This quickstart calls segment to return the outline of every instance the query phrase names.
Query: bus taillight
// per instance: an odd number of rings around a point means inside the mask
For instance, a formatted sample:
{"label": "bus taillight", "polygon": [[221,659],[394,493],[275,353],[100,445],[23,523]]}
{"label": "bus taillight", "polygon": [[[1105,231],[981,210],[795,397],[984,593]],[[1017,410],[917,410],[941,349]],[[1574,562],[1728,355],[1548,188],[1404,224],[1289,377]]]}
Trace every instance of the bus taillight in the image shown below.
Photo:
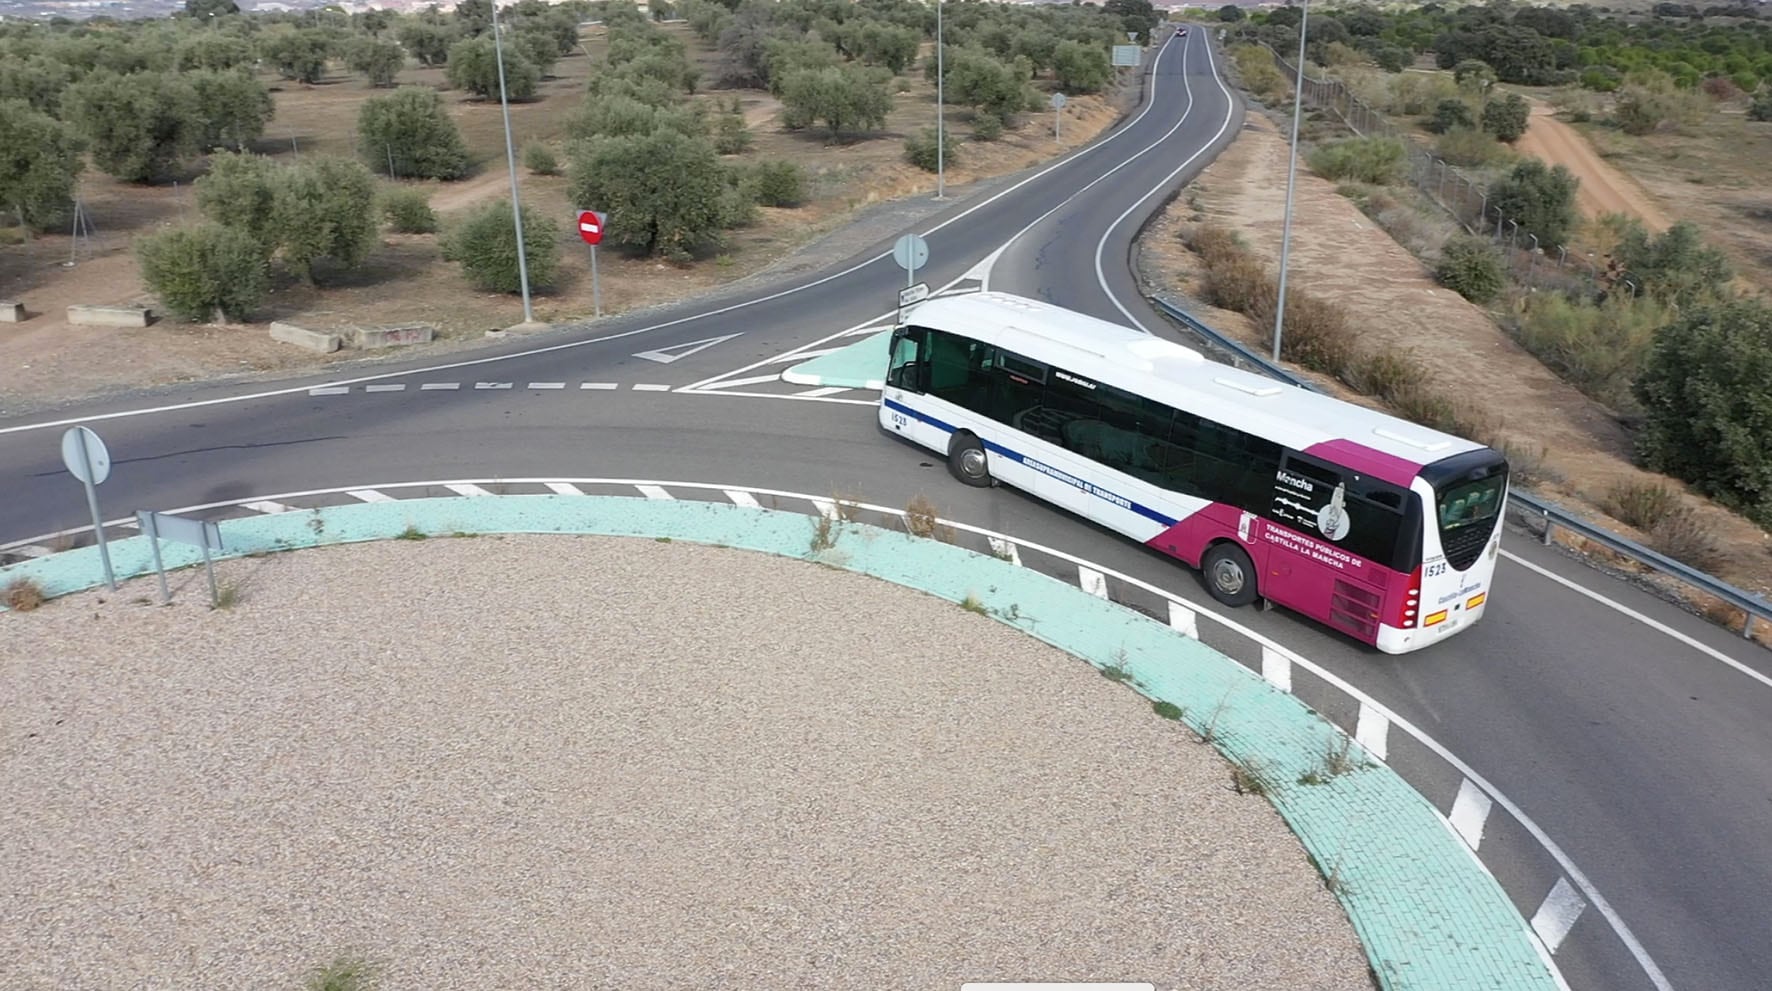
{"label": "bus taillight", "polygon": [[1421,592],[1422,568],[1419,564],[1410,574],[1408,588],[1398,608],[1396,627],[1404,629],[1414,628],[1418,625],[1419,605]]}

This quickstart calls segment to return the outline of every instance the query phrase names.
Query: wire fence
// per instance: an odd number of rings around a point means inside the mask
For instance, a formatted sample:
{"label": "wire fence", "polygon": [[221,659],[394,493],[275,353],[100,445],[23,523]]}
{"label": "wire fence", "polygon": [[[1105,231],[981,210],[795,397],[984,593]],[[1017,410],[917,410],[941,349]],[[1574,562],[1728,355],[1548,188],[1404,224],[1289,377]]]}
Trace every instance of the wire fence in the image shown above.
{"label": "wire fence", "polygon": [[[1546,245],[1491,200],[1490,191],[1482,182],[1430,152],[1335,78],[1312,78],[1306,71],[1302,88],[1302,102],[1332,113],[1357,135],[1394,138],[1402,143],[1408,157],[1408,177],[1412,185],[1459,223],[1467,232],[1490,239],[1503,254],[1516,281],[1530,288],[1592,288],[1621,289],[1635,295],[1636,288],[1609,257],[1598,263],[1567,245]],[[1279,53],[1263,43],[1289,86],[1297,86],[1298,70]]]}

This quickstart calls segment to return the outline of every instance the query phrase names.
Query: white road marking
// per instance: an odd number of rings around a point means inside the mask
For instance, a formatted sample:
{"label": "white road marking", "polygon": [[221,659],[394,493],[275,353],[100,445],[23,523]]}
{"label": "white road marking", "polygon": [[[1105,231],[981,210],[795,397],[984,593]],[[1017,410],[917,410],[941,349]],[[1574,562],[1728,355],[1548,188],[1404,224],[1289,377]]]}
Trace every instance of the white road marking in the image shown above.
{"label": "white road marking", "polygon": [[829,500],[819,499],[810,500],[817,510],[824,518],[834,521],[838,518],[837,508],[833,502]]}
{"label": "white road marking", "polygon": [[989,537],[989,542],[993,555],[1006,560],[1010,563],[1018,566],[1022,564],[1017,546],[1013,541],[997,537]]}
{"label": "white road marking", "polygon": [[691,342],[667,346],[662,348],[636,353],[632,356],[664,364],[671,363],[742,335],[742,332]]}
{"label": "white road marking", "polygon": [[1168,604],[1169,624],[1171,628],[1192,639],[1198,640],[1199,636],[1197,624],[1197,617],[1194,611],[1171,599]]}
{"label": "white road marking", "polygon": [[618,388],[618,384],[611,382],[585,382],[580,385],[580,390],[614,390]]}
{"label": "white road marking", "polygon": [[379,503],[395,501],[393,497],[379,491],[371,489],[348,490],[347,494],[365,503]]}
{"label": "white road marking", "polygon": [[674,498],[665,488],[655,485],[642,484],[635,487],[648,499],[655,500],[673,500]]}
{"label": "white road marking", "polygon": [[1263,679],[1282,691],[1290,693],[1292,689],[1291,671],[1292,661],[1290,655],[1264,644],[1262,648],[1261,663],[1261,671]]}
{"label": "white road marking", "polygon": [[1109,598],[1106,576],[1100,571],[1079,565],[1077,569],[1079,585],[1083,591],[1098,598],[1105,599]]}
{"label": "white road marking", "polygon": [[1380,711],[1362,702],[1359,708],[1356,726],[1355,739],[1365,750],[1381,761],[1387,760],[1387,751],[1389,722]]}
{"label": "white road marking", "polygon": [[15,548],[7,552],[30,558],[42,557],[57,553],[54,549],[36,545],[28,545]]}
{"label": "white road marking", "polygon": [[441,382],[437,383],[425,383],[420,386],[420,391],[443,390],[458,390],[460,385],[458,382]]}
{"label": "white road marking", "polygon": [[307,390],[309,396],[322,396],[348,394],[350,390],[347,386],[336,386],[334,387],[315,387]]}
{"label": "white road marking", "polygon": [[464,497],[490,497],[492,493],[473,483],[447,483],[444,487]]}
{"label": "white road marking", "polygon": [[805,397],[819,397],[831,395],[842,392],[850,391],[849,387],[822,387],[794,394]]}
{"label": "white road marking", "polygon": [[722,490],[728,499],[737,506],[754,509],[761,508],[755,497],[748,492],[740,490]]}
{"label": "white road marking", "polygon": [[844,337],[855,337],[868,336],[892,330],[894,325],[888,324],[866,326],[848,330],[837,336]]}
{"label": "white road marking", "polygon": [[633,391],[652,392],[666,392],[671,391],[672,387],[664,384],[636,384],[632,386]]}
{"label": "white road marking", "polygon": [[855,399],[829,396],[819,397],[788,394],[760,393],[684,387],[675,391],[680,394],[698,395],[720,397],[740,397],[795,401],[859,405],[877,407],[881,404],[880,399]]}
{"label": "white road marking", "polygon": [[508,390],[513,387],[513,383],[507,382],[476,382],[474,388],[477,390]]}
{"label": "white road marking", "polygon": [[527,386],[531,390],[561,390],[565,388],[565,382],[532,382]]}
{"label": "white road marking", "polygon": [[791,352],[767,359],[769,363],[782,363],[814,358],[837,352],[844,348],[838,347]]}
{"label": "white road marking", "polygon": [[1565,878],[1559,877],[1554,887],[1541,904],[1530,921],[1531,927],[1550,952],[1554,953],[1586,907],[1586,903]]}
{"label": "white road marking", "polygon": [[270,500],[258,500],[240,504],[245,508],[264,514],[277,514],[293,512],[294,508],[285,504]]}
{"label": "white road marking", "polygon": [[583,495],[584,493],[576,486],[569,483],[554,482],[550,482],[546,485],[553,493],[563,495]]}
{"label": "white road marking", "polygon": [[384,384],[370,384],[365,387],[365,391],[369,393],[394,392],[400,392],[406,390],[406,385],[402,383]]}
{"label": "white road marking", "polygon": [[1508,551],[1502,549],[1501,556],[1637,621],[1729,666],[1764,685],[1772,688],[1772,678],[1687,635],[1624,605],[1537,565],[1527,561]]}
{"label": "white road marking", "polygon": [[780,374],[773,374],[739,379],[717,381],[704,389],[688,387],[682,387],[676,391],[710,391],[726,388],[735,388],[780,380]]}
{"label": "white road marking", "polygon": [[1463,779],[1448,819],[1455,830],[1473,850],[1479,849],[1487,818],[1493,806],[1491,799],[1477,786],[1468,779]]}

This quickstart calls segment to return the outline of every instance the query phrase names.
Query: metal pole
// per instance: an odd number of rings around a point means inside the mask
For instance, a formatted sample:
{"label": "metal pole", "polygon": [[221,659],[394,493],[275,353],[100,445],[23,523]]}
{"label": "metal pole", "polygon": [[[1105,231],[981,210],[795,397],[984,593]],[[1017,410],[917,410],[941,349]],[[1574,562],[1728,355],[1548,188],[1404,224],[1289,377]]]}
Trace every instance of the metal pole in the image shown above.
{"label": "metal pole", "polygon": [[601,317],[600,294],[600,288],[597,263],[597,245],[591,245],[591,268],[593,283],[594,313],[597,318]]}
{"label": "metal pole", "polygon": [[942,0],[937,0],[937,136],[938,182],[936,200],[945,199],[945,155],[944,70]]}
{"label": "metal pole", "polygon": [[213,567],[213,561],[206,537],[202,542],[202,548],[211,596],[211,603],[213,609],[219,607],[219,595]]}
{"label": "metal pole", "polygon": [[108,587],[113,592],[118,591],[102,525],[102,521],[96,494],[96,485],[91,480],[94,474],[92,460],[86,439],[87,434],[83,429],[75,435],[81,460],[86,469],[83,483],[90,513],[93,521],[94,532],[100,554],[103,571]]}
{"label": "metal pole", "polygon": [[138,519],[143,525],[149,536],[153,559],[159,582],[162,604],[170,604],[170,594],[160,549],[157,522],[151,512],[137,512]]}
{"label": "metal pole", "polygon": [[1299,29],[1299,59],[1295,85],[1294,114],[1291,135],[1291,146],[1284,217],[1281,258],[1280,262],[1272,360],[1279,362],[1281,354],[1288,268],[1298,154],[1298,137],[1301,112],[1304,75],[1303,68],[1304,63],[1309,0],[1304,2]]}
{"label": "metal pole", "polygon": [[497,10],[499,0],[492,0],[492,25],[495,43],[495,57],[497,62],[501,105],[511,191],[521,293],[525,323],[534,322],[527,271],[525,244],[521,217],[519,191],[508,103],[504,65],[502,58],[502,42]]}

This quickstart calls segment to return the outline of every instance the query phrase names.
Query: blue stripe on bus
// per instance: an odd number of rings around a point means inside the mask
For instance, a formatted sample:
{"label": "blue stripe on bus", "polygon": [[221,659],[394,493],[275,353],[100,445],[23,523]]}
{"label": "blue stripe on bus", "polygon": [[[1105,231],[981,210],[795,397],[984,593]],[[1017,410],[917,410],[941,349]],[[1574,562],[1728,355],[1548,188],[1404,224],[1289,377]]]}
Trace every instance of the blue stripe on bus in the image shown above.
{"label": "blue stripe on bus", "polygon": [[[1022,453],[990,440],[980,438],[986,450],[1018,462],[1048,477],[1071,485],[1087,493],[1119,507],[1130,510],[1167,528],[1180,522],[1152,508],[1058,470]],[[958,429],[953,425],[887,398],[882,404],[888,409],[921,421],[950,434]]]}

